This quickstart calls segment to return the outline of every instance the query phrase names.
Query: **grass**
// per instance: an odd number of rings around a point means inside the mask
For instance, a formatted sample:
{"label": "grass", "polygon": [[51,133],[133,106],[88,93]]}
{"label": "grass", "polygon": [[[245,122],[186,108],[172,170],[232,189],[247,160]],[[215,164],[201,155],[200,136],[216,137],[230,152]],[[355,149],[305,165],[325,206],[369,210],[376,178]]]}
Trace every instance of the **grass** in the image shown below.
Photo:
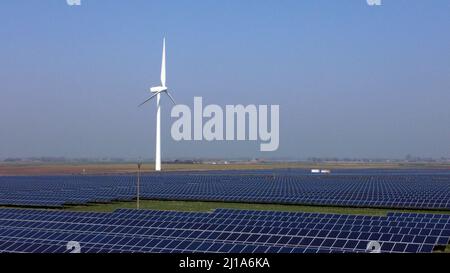
{"label": "grass", "polygon": [[[257,210],[287,211],[298,212],[332,213],[341,214],[372,215],[385,215],[389,212],[397,211],[406,212],[427,213],[450,214],[450,211],[436,211],[414,210],[402,210],[375,208],[361,208],[343,207],[321,206],[290,205],[270,204],[240,203],[218,202],[192,201],[173,201],[151,200],[140,200],[140,209],[163,210],[186,211],[204,212],[211,211],[218,208]],[[113,203],[70,206],[65,208],[66,209],[72,211],[83,211],[106,212],[111,212],[119,208],[136,208],[136,202],[113,202]]]}
{"label": "grass", "polygon": [[444,249],[442,246],[442,249],[438,249],[433,252],[438,253],[450,253],[450,245],[447,245]]}

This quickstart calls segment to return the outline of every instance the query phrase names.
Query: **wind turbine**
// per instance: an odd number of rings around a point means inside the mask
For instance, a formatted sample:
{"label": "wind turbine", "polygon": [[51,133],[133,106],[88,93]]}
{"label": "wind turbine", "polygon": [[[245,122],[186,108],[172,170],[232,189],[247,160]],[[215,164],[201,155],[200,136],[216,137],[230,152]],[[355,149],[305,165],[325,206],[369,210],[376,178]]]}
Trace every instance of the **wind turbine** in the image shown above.
{"label": "wind turbine", "polygon": [[165,37],[163,40],[162,64],[161,67],[161,86],[151,87],[150,90],[153,95],[149,98],[139,105],[139,107],[146,103],[156,96],[157,109],[156,126],[156,146],[155,153],[156,151],[155,158],[155,171],[161,171],[161,145],[160,132],[161,128],[160,127],[161,123],[160,112],[160,97],[161,93],[165,93],[171,100],[175,104],[173,97],[169,94],[168,89],[166,85],[166,70],[165,41]]}

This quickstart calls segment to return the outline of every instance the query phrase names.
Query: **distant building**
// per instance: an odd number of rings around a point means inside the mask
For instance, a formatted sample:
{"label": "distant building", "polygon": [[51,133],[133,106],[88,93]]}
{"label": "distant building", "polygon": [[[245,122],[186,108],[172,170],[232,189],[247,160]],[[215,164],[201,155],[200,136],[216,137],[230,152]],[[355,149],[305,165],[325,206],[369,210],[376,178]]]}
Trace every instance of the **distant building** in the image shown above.
{"label": "distant building", "polygon": [[316,174],[330,174],[331,172],[331,170],[327,169],[311,169],[311,173]]}

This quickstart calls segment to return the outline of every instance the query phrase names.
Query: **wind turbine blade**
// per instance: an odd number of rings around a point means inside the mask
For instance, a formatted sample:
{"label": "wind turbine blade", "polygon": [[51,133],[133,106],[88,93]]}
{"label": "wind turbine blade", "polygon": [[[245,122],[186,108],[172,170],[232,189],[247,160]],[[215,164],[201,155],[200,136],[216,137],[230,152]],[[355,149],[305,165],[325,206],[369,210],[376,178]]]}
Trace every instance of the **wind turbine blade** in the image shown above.
{"label": "wind turbine blade", "polygon": [[165,39],[164,37],[163,44],[162,62],[161,71],[161,84],[164,88],[166,85],[166,64],[165,43]]}
{"label": "wind turbine blade", "polygon": [[149,98],[137,106],[140,107],[141,106],[149,101],[158,94],[161,92],[158,92],[154,94]]}
{"label": "wind turbine blade", "polygon": [[173,103],[175,106],[176,104],[173,98],[168,91],[165,91],[165,92]]}

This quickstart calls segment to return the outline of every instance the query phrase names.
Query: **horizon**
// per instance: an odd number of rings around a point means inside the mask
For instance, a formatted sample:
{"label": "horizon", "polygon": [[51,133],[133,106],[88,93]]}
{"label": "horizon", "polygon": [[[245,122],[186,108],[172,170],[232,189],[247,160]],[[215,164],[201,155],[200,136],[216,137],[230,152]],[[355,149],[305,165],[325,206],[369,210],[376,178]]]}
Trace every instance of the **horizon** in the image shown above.
{"label": "horizon", "polygon": [[[303,158],[285,157],[259,157],[257,158],[244,156],[231,158],[232,157],[167,157],[162,162],[191,161],[195,162],[198,161],[209,161],[213,160],[218,161],[255,161],[253,160],[264,162],[303,162],[326,161],[357,162],[362,161],[385,162],[406,162],[410,161],[425,162],[431,161],[442,162],[450,162],[450,157],[426,157],[407,155],[401,158],[368,158],[360,157],[362,158],[336,157],[307,157]],[[47,162],[79,162],[83,161],[98,162],[104,161],[113,162],[133,162],[137,161],[148,162],[154,162],[154,157],[141,158],[137,157],[75,157],[53,156],[34,156],[30,157],[0,157],[0,162],[26,162],[33,161],[40,162],[38,161]]]}

